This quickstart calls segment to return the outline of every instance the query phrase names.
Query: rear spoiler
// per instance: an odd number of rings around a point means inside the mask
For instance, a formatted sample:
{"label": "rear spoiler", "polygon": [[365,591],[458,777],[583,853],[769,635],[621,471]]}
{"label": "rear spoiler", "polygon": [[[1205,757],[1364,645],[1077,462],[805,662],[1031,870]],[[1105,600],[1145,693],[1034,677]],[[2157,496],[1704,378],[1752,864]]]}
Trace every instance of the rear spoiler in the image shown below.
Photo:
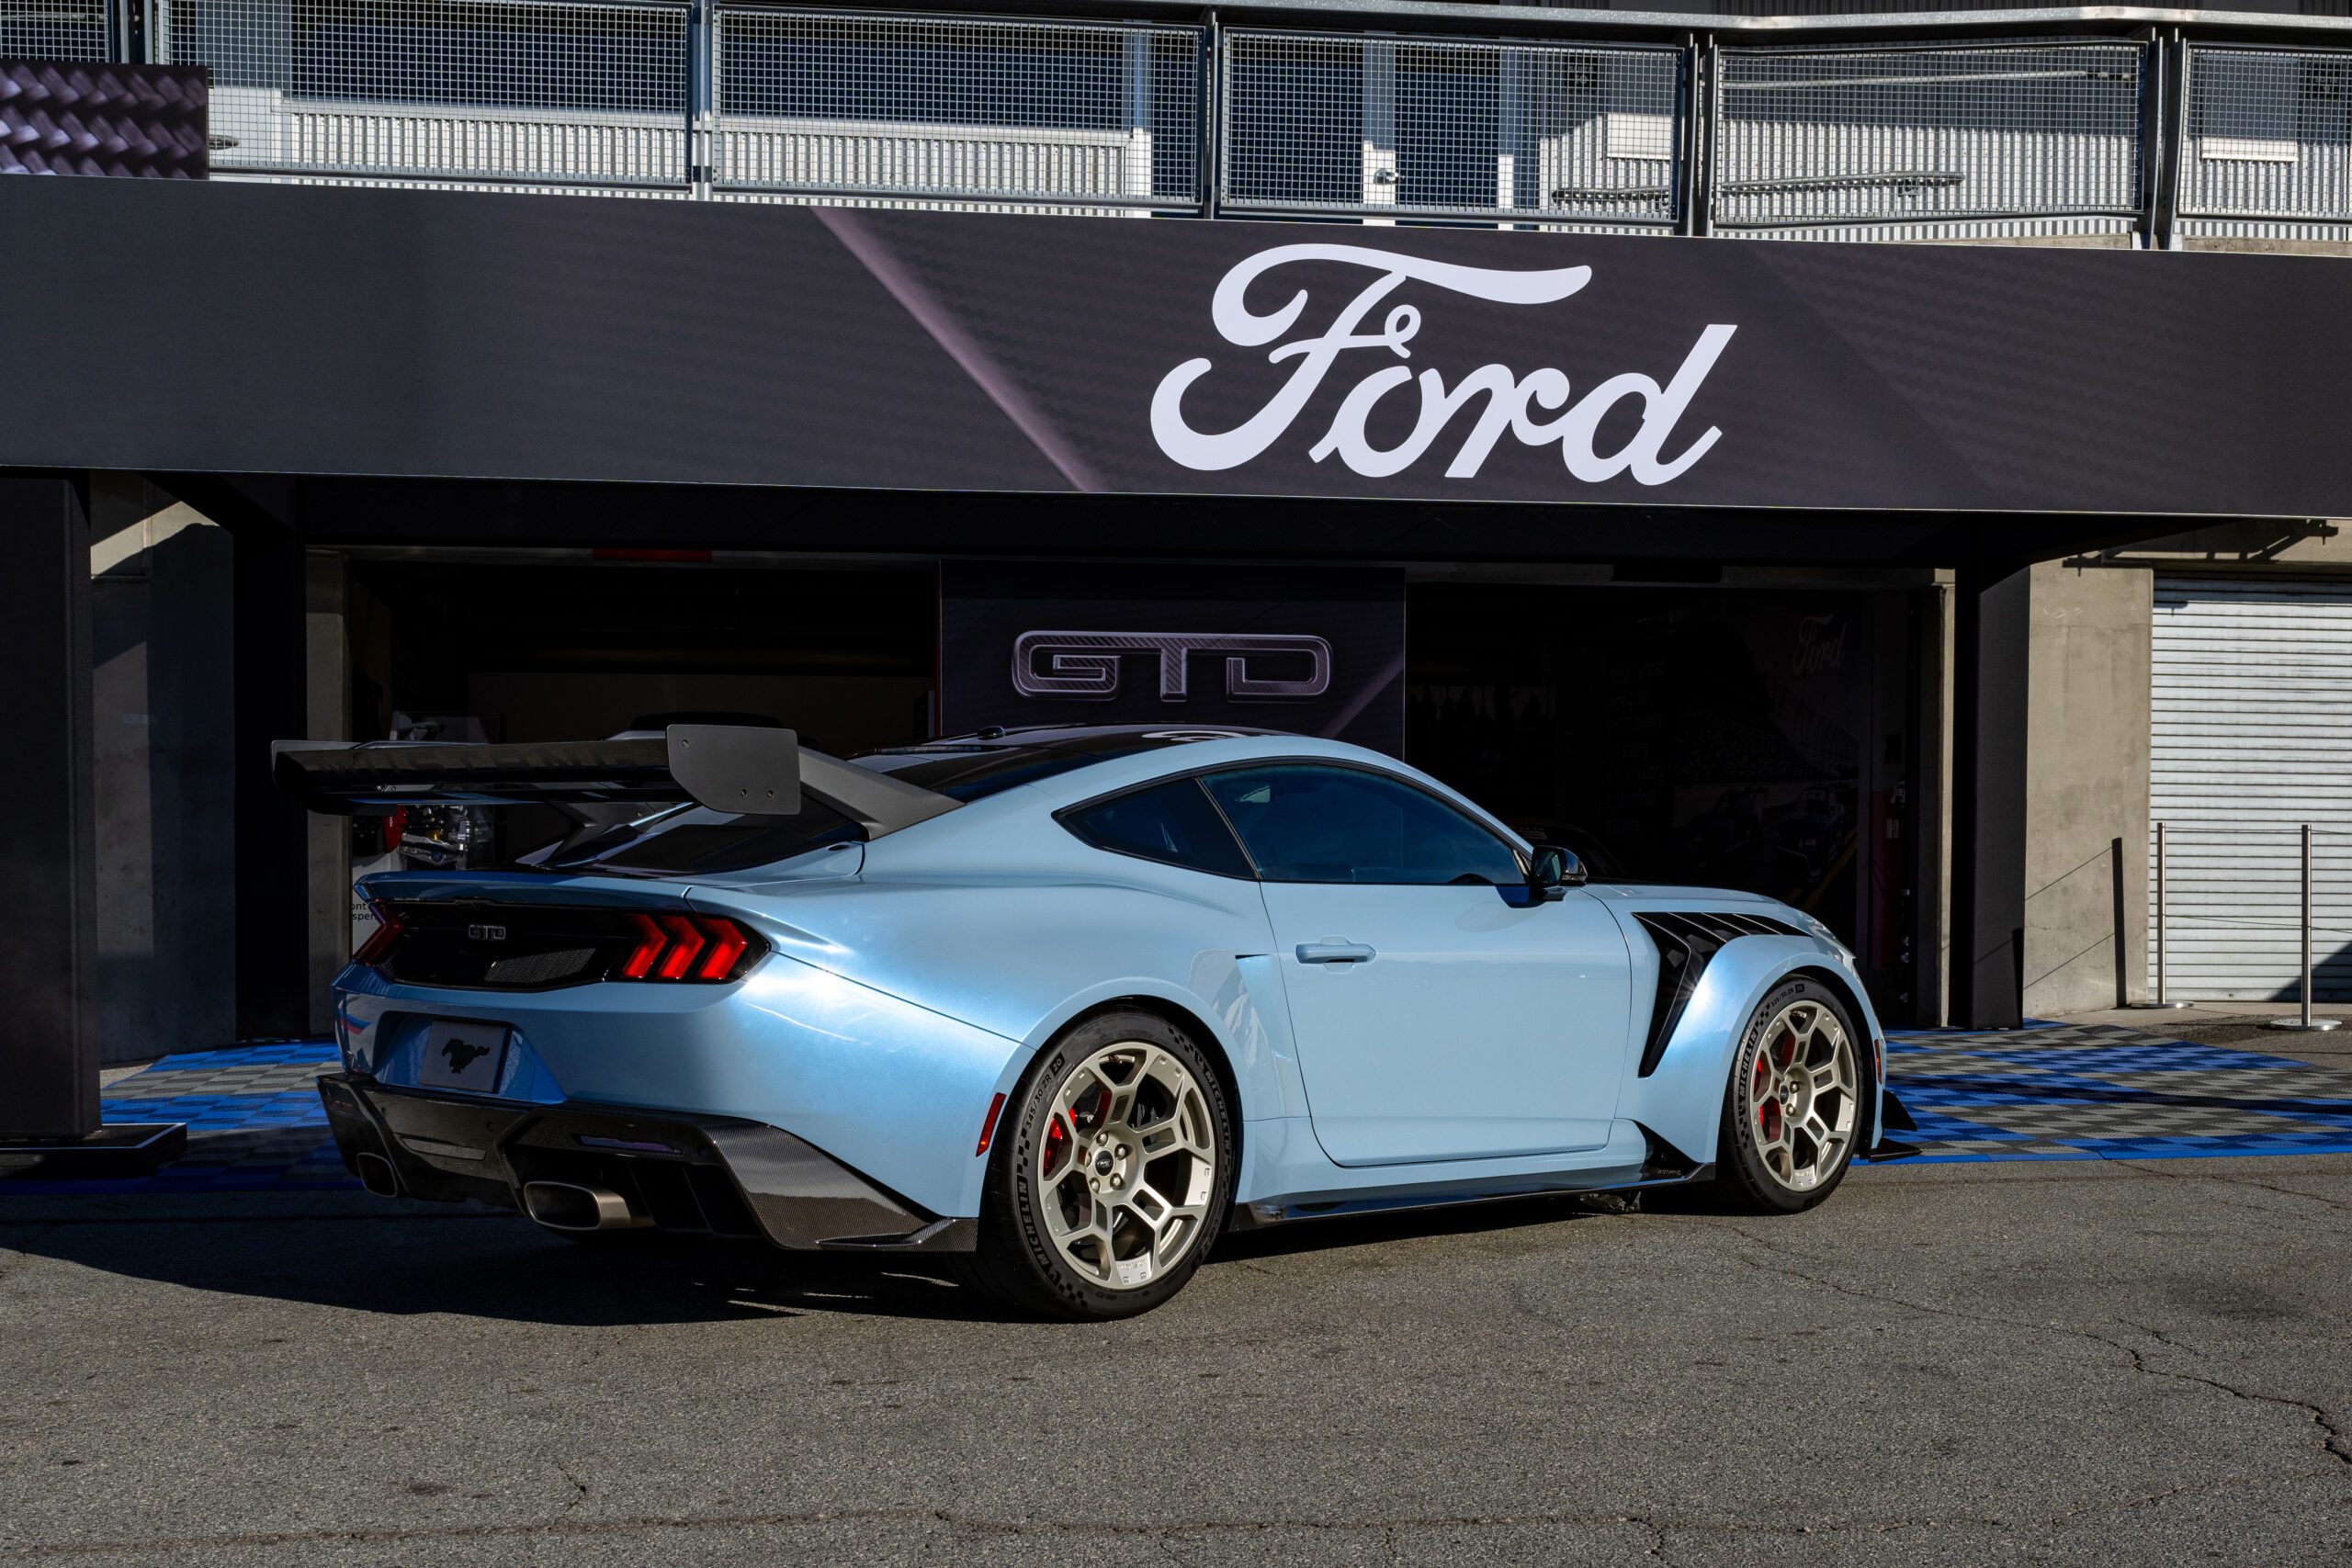
{"label": "rear spoiler", "polygon": [[311,810],[342,815],[379,815],[411,803],[560,806],[691,802],[718,811],[760,816],[795,816],[806,795],[851,818],[875,838],[944,813],[961,804],[953,798],[801,747],[792,730],[741,726],[679,724],[659,732],[632,731],[600,740],[511,744],[376,741],[356,744],[280,740],[271,745],[273,775],[279,788]]}

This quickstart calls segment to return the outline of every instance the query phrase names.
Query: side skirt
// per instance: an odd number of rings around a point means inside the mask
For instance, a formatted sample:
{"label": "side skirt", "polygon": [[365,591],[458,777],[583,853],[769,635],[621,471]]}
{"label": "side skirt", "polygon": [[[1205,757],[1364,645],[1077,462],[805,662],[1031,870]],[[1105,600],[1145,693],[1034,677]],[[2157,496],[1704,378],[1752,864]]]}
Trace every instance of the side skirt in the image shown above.
{"label": "side skirt", "polygon": [[1311,1219],[1450,1207],[1539,1196],[1617,1191],[1690,1184],[1713,1179],[1713,1164],[1694,1165],[1656,1153],[1641,1165],[1515,1178],[1492,1182],[1457,1181],[1396,1189],[1376,1193],[1301,1194],[1265,1199],[1236,1207],[1228,1229],[1241,1232]]}

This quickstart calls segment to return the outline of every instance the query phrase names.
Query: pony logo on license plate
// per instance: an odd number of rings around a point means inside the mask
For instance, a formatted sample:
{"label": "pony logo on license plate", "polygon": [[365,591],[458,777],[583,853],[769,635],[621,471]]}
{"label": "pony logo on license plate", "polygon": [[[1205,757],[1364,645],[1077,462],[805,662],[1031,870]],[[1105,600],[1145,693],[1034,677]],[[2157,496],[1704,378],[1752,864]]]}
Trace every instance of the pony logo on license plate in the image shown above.
{"label": "pony logo on license plate", "polygon": [[507,1049],[508,1032],[503,1025],[447,1021],[429,1025],[417,1078],[420,1086],[488,1094],[497,1088]]}

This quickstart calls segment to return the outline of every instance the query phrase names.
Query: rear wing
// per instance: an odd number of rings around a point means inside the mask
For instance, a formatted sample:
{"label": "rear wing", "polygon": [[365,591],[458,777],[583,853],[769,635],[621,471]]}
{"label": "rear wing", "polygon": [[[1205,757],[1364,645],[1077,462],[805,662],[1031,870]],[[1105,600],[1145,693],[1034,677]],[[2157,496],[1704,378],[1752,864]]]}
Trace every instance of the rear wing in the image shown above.
{"label": "rear wing", "polygon": [[716,811],[759,816],[791,816],[800,812],[804,795],[845,815],[876,838],[954,809],[959,801],[799,746],[792,730],[740,726],[679,724],[660,732],[628,732],[602,740],[502,744],[377,741],[356,744],[282,740],[272,743],[272,772],[278,787],[311,810],[343,815],[377,815],[411,804],[546,805],[570,807],[692,802]]}

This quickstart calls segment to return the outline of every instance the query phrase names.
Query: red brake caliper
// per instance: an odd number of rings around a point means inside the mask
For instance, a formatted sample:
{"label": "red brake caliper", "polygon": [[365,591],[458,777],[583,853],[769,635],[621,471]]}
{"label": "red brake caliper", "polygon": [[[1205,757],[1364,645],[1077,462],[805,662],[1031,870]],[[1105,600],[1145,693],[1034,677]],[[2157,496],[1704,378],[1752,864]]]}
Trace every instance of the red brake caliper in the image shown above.
{"label": "red brake caliper", "polygon": [[1057,1172],[1067,1156],[1071,1139],[1066,1118],[1057,1111],[1050,1122],[1045,1136],[1042,1167],[1045,1176],[1049,1179]]}

